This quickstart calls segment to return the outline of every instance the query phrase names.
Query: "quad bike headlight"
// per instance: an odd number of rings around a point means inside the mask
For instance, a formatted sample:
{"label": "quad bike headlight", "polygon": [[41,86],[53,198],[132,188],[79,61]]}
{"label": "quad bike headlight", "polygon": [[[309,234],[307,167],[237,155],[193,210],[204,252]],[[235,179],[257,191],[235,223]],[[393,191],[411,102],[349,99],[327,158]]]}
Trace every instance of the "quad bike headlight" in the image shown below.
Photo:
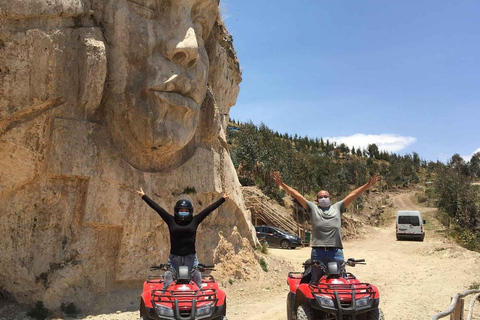
{"label": "quad bike headlight", "polygon": [[162,305],[156,304],[155,305],[155,309],[156,313],[160,316],[168,317],[172,317],[174,316],[174,312],[173,309],[167,307]]}
{"label": "quad bike headlight", "polygon": [[328,298],[323,296],[315,295],[315,297],[320,306],[329,307],[334,307],[334,301]]}
{"label": "quad bike headlight", "polygon": [[196,311],[196,316],[199,317],[208,315],[212,313],[213,311],[213,305],[207,305],[205,306],[199,307]]}
{"label": "quad bike headlight", "polygon": [[371,300],[369,296],[356,300],[356,307],[359,308],[365,307],[370,305]]}

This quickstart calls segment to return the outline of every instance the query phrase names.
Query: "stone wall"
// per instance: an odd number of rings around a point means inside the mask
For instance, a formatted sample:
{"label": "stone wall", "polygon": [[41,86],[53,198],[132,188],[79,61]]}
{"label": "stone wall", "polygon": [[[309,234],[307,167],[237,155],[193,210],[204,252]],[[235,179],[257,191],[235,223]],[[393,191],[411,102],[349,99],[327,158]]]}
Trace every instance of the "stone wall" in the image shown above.
{"label": "stone wall", "polygon": [[[222,263],[222,257],[214,253],[220,239],[238,244],[238,233],[252,244],[255,236],[248,213],[245,209],[239,183],[225,141],[229,110],[235,104],[241,78],[238,62],[231,39],[218,14],[218,2],[210,0],[149,1],[141,0],[90,1],[86,0],[9,0],[0,2],[0,202],[1,206],[0,291],[20,302],[29,303],[41,300],[50,308],[58,308],[62,302],[90,303],[99,295],[142,280],[146,277],[149,265],[166,261],[169,251],[169,233],[161,218],[140,199],[135,191],[140,187],[170,213],[178,196],[187,192],[193,202],[196,213],[226,193],[230,193],[230,199],[203,222],[197,234],[197,252],[200,261]],[[235,250],[252,250],[247,246]]]}

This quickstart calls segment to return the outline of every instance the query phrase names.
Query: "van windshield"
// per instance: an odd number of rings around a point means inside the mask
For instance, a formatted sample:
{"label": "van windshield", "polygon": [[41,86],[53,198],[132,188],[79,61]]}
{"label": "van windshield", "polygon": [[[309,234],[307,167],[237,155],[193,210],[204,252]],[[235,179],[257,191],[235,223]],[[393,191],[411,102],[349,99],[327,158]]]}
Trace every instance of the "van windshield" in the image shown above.
{"label": "van windshield", "polygon": [[410,224],[414,226],[418,226],[420,225],[420,221],[418,216],[399,216],[398,221],[399,224]]}

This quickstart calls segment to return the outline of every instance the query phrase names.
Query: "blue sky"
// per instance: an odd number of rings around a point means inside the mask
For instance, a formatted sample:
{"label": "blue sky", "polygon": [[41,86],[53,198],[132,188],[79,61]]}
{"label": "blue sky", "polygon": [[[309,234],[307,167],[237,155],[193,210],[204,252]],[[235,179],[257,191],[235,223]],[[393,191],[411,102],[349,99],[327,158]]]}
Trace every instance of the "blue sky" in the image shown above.
{"label": "blue sky", "polygon": [[304,136],[328,138],[357,148],[374,142],[382,149],[402,154],[416,152],[424,159],[446,161],[456,152],[467,158],[480,148],[480,1],[408,0],[289,0],[221,0],[223,18],[232,36],[243,73],[240,94],[230,113],[231,118],[245,122],[250,120],[257,124],[264,123],[273,130]]}

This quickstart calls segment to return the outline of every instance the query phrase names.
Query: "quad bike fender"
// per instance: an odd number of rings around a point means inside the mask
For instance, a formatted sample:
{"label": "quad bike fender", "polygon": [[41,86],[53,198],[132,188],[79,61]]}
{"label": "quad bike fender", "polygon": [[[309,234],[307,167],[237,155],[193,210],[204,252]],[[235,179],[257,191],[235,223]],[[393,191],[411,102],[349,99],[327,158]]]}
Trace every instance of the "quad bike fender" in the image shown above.
{"label": "quad bike fender", "polygon": [[220,307],[226,304],[226,296],[225,292],[221,290],[217,290],[217,297],[218,301],[217,303],[217,307]]}
{"label": "quad bike fender", "polygon": [[146,307],[151,309],[152,307],[153,309],[152,300],[151,291],[143,291],[142,296],[141,294],[141,299]]}
{"label": "quad bike fender", "polygon": [[307,299],[315,299],[312,293],[312,291],[308,283],[303,283],[298,286],[295,292],[297,297],[301,296],[306,298]]}
{"label": "quad bike fender", "polygon": [[289,285],[290,292],[295,293],[300,283],[300,280],[302,279],[297,278],[293,278],[289,277],[287,280],[287,284]]}
{"label": "quad bike fender", "polygon": [[307,295],[301,290],[300,291],[300,286],[297,290],[295,296],[294,294],[294,298],[295,300],[293,306],[295,311],[298,307],[299,306],[304,304],[308,305],[310,304],[309,300],[313,299],[311,292]]}
{"label": "quad bike fender", "polygon": [[375,291],[374,299],[377,299],[378,300],[380,296],[379,290],[377,286],[373,285],[371,285],[373,290]]}

